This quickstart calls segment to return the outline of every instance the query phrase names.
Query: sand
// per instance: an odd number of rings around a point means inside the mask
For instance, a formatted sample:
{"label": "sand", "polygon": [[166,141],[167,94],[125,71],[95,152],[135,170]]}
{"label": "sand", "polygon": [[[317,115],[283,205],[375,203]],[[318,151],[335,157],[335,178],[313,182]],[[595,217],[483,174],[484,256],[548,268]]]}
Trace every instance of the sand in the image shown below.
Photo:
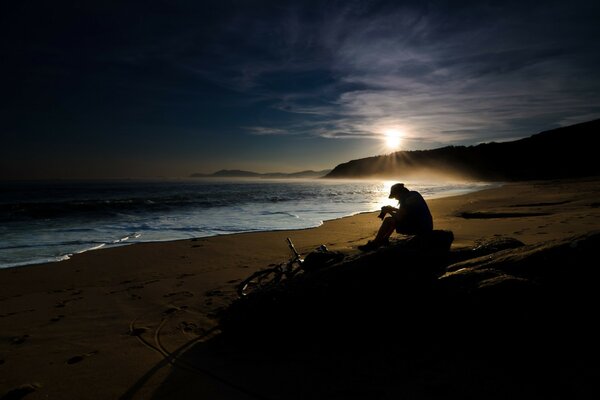
{"label": "sand", "polygon": [[[8,398],[47,399],[185,398],[238,399],[261,397],[261,393],[249,392],[244,384],[244,372],[266,360],[254,359],[228,367],[227,360],[236,360],[233,348],[229,357],[215,357],[202,368],[177,364],[173,356],[194,344],[219,336],[215,315],[235,298],[234,284],[256,270],[284,260],[290,255],[284,238],[291,237],[300,252],[305,254],[320,245],[350,253],[357,252],[356,246],[373,237],[380,223],[376,213],[366,213],[327,222],[315,229],[254,233],[157,243],[139,244],[84,253],[64,262],[0,270],[0,396],[11,394]],[[496,236],[509,236],[530,244],[587,232],[600,228],[600,179],[516,183],[465,195],[429,201],[436,229],[453,230],[455,247],[473,246],[480,240]],[[177,380],[169,379],[175,369],[182,371]],[[302,374],[302,366],[296,366],[294,373]]]}

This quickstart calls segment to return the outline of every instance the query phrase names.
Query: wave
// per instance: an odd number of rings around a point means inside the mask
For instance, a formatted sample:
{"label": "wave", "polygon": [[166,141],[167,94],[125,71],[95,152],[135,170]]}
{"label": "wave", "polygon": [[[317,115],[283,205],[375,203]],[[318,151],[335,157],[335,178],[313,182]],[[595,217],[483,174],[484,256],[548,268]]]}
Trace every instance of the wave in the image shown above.
{"label": "wave", "polygon": [[[108,241],[79,240],[71,241],[61,241],[53,243],[33,243],[18,245],[0,247],[0,268],[9,268],[44,263],[58,262],[70,259],[75,254],[79,254],[94,250],[98,250],[107,247],[113,247],[125,244],[131,240],[140,238],[142,233],[135,233],[114,240]],[[28,254],[20,260],[7,260],[6,255],[16,251],[20,254]]]}
{"label": "wave", "polygon": [[71,258],[72,254],[68,254],[59,256],[51,257],[47,257],[30,259],[22,261],[8,262],[0,264],[0,268],[10,268],[38,264],[46,263],[57,262],[68,260]]}
{"label": "wave", "polygon": [[244,199],[221,197],[223,198],[184,198],[177,197],[165,197],[150,199],[141,199],[137,198],[110,200],[103,199],[97,200],[50,202],[21,202],[0,204],[0,221],[5,222],[24,220],[39,220],[73,218],[115,218],[127,215],[134,215],[142,213],[163,213],[173,211],[189,209],[203,209],[238,206],[245,204],[268,203],[278,203],[298,200],[298,197],[270,197],[254,196]]}
{"label": "wave", "polygon": [[81,217],[90,218],[96,218],[117,217],[123,214],[146,212],[164,212],[174,208],[193,207],[205,207],[218,206],[218,203],[209,203],[201,201],[176,201],[172,199],[165,199],[161,202],[155,201],[149,201],[145,199],[124,199],[120,200],[93,200],[79,201],[20,203],[0,204],[0,221],[22,220],[27,219],[32,220]]}
{"label": "wave", "polygon": [[288,202],[336,201],[353,203],[358,198],[372,197],[381,190],[381,185],[360,183],[361,184],[327,185],[320,182],[269,183],[231,183],[191,184],[156,183],[123,185],[114,183],[101,185],[85,184],[70,186],[44,187],[7,187],[0,200],[0,222],[23,221],[72,218],[91,219],[117,218],[128,215],[134,216],[143,213],[165,213],[182,210],[205,209],[260,204],[276,204]]}
{"label": "wave", "polygon": [[142,234],[140,233],[134,233],[130,235],[128,235],[123,237],[112,241],[111,243],[113,244],[122,243],[131,239],[136,239],[142,236]]}
{"label": "wave", "polygon": [[284,211],[262,211],[258,214],[267,216],[268,215],[283,215],[295,218],[299,218],[299,216],[293,213]]}
{"label": "wave", "polygon": [[[62,241],[50,243],[32,243],[12,245],[4,246],[0,246],[0,250],[11,250],[31,248],[40,248],[59,247],[70,246],[87,245],[95,242],[91,242],[88,240],[76,240],[74,241]],[[98,243],[104,243],[103,241]]]}
{"label": "wave", "polygon": [[123,243],[132,239],[137,239],[141,237],[142,233],[134,233],[112,240],[95,240],[91,239],[71,240],[67,240],[51,242],[32,242],[0,246],[0,250],[17,250],[21,249],[50,248],[56,247],[60,248],[78,246],[93,246],[90,248],[99,248],[111,244]]}
{"label": "wave", "polygon": [[106,245],[107,244],[103,243],[96,246],[94,246],[84,249],[74,252],[77,254],[80,254],[89,251],[100,249],[106,246]]}

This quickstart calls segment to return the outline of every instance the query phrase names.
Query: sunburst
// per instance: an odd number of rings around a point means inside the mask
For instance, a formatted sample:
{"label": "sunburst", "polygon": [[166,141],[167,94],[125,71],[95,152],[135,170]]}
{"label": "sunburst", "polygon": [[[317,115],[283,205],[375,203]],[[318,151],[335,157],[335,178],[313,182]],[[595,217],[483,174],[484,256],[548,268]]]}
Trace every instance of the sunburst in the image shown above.
{"label": "sunburst", "polygon": [[400,130],[396,129],[389,129],[385,131],[384,132],[385,147],[391,150],[395,150],[399,148],[402,140],[402,133]]}

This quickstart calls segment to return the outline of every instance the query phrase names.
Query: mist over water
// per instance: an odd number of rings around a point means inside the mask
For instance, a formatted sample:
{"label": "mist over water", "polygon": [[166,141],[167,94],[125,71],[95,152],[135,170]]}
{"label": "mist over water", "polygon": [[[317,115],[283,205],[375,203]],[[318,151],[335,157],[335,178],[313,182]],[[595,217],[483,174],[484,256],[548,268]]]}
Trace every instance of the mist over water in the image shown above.
{"label": "mist over water", "polygon": [[[140,242],[173,240],[242,232],[306,228],[318,226],[324,221],[367,211],[377,210],[384,204],[395,205],[393,200],[387,198],[392,181],[300,180],[232,180],[197,179],[192,180],[140,181],[50,182],[20,182],[0,183],[0,268],[68,259],[73,254],[100,248]],[[421,192],[425,198],[440,197],[482,189],[492,185],[487,183],[406,182],[407,187]]]}

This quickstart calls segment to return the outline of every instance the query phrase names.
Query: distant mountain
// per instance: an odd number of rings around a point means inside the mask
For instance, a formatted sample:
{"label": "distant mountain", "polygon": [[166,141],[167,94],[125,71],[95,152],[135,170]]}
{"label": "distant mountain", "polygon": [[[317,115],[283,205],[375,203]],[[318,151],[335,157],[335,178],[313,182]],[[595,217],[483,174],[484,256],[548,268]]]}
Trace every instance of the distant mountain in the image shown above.
{"label": "distant mountain", "polygon": [[255,172],[239,170],[220,170],[211,174],[207,174],[195,173],[190,176],[194,177],[259,177],[260,174]]}
{"label": "distant mountain", "polygon": [[594,141],[600,134],[600,119],[592,121],[542,132],[523,139],[500,143],[491,142],[474,146],[453,146],[421,151],[402,151],[391,154],[354,160],[338,165],[325,178],[356,178],[381,177],[401,179],[422,173],[438,173],[456,175],[464,178],[493,181],[549,179],[600,175],[600,155]]}
{"label": "distant mountain", "polygon": [[193,177],[214,178],[257,178],[272,179],[283,178],[281,179],[290,178],[321,178],[331,172],[331,169],[318,171],[308,170],[292,173],[281,173],[277,172],[273,173],[258,173],[250,171],[238,170],[222,170],[209,174],[194,173],[189,176]]}

